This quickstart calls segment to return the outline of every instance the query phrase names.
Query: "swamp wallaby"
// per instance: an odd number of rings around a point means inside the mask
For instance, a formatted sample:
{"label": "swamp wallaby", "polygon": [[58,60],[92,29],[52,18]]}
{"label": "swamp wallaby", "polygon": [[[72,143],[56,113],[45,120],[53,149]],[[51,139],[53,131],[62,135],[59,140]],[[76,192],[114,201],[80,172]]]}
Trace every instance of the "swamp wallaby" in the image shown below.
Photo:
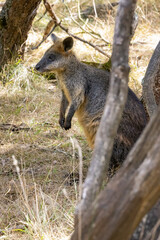
{"label": "swamp wallaby", "polygon": [[[59,123],[61,127],[67,130],[71,128],[71,121],[74,114],[76,113],[78,120],[84,131],[89,144],[93,149],[96,134],[106,101],[106,96],[108,91],[110,78],[110,73],[104,70],[98,69],[80,62],[77,58],[72,50],[73,44],[73,39],[70,37],[61,40],[52,34],[52,39],[54,43],[46,52],[40,61],[36,66],[35,69],[40,72],[56,72],[62,92],[62,98],[61,102]],[[110,169],[114,169],[121,165],[127,154],[139,136],[146,124],[146,116],[144,108],[142,104],[130,88],[128,89],[128,97],[121,122],[117,134],[114,144],[113,152],[110,165]],[[68,108],[67,115],[66,113],[67,107]]]}

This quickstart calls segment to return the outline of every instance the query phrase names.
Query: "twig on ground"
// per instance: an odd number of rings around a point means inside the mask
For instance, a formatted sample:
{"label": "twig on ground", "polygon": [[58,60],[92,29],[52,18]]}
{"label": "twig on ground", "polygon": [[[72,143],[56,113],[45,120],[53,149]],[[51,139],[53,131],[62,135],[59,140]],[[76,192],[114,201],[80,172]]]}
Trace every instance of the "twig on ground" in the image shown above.
{"label": "twig on ground", "polygon": [[0,124],[0,130],[2,130],[7,131],[7,130],[15,132],[19,132],[21,130],[28,131],[32,129],[27,125],[25,123],[21,123],[20,125],[11,124],[5,123],[7,124]]}

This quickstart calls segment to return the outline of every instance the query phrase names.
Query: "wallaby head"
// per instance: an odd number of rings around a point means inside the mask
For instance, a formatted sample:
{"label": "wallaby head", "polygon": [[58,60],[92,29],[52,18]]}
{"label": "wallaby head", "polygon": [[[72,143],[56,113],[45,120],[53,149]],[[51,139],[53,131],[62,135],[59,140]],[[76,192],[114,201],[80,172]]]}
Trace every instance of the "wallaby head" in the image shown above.
{"label": "wallaby head", "polygon": [[53,34],[51,36],[54,44],[47,50],[42,58],[37,64],[35,67],[36,70],[42,73],[44,72],[59,71],[65,69],[65,67],[68,62],[68,60],[73,54],[71,50],[73,46],[73,39],[72,37],[68,37],[63,40],[60,39]]}

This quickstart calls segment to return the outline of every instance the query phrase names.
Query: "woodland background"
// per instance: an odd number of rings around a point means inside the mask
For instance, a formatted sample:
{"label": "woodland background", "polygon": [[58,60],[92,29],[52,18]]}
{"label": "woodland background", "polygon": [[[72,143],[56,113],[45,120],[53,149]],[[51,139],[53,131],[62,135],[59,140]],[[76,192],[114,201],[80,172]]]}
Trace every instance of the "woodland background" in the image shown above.
{"label": "woodland background", "polygon": [[[49,37],[37,50],[32,50],[42,39],[46,26],[50,19],[47,13],[44,16],[45,10],[43,3],[41,3],[27,38],[24,57],[5,65],[0,73],[0,167],[0,195],[1,199],[0,212],[0,239],[69,239],[74,227],[74,210],[79,197],[79,159],[80,157],[76,148],[74,139],[76,138],[83,154],[83,174],[85,179],[92,153],[86,142],[85,137],[75,117],[72,130],[65,132],[60,128],[58,122],[59,114],[60,92],[57,82],[53,75],[39,75],[34,71],[34,67],[45,51],[52,43]],[[136,10],[139,17],[139,23],[130,46],[130,59],[129,61],[131,69],[129,85],[140,98],[142,94],[142,90],[141,83],[151,56],[160,38],[160,4],[158,0],[148,0],[146,1],[138,1],[137,10]],[[80,12],[79,5],[82,11],[93,5],[93,1],[63,1],[49,1],[54,4],[53,8],[59,18],[63,20],[64,26],[69,28],[72,33],[88,41],[91,41],[110,56],[111,56],[115,16],[117,7],[103,16],[102,12],[96,19],[94,15],[88,20],[78,17]],[[108,61],[108,57],[101,54],[93,48],[75,39],[74,49],[77,55],[83,61],[100,63],[102,64]],[[58,27],[55,32],[59,37],[65,37],[67,34]],[[97,5],[106,3],[106,1],[96,1]],[[18,159],[18,164],[14,161]]]}

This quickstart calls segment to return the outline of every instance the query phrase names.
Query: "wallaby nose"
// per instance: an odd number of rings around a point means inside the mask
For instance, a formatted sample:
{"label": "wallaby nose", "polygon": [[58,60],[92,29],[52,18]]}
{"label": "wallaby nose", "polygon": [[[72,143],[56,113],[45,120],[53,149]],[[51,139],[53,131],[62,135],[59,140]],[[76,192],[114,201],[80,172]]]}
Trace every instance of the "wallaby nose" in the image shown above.
{"label": "wallaby nose", "polygon": [[40,69],[40,64],[39,63],[35,66],[35,70],[39,71]]}

